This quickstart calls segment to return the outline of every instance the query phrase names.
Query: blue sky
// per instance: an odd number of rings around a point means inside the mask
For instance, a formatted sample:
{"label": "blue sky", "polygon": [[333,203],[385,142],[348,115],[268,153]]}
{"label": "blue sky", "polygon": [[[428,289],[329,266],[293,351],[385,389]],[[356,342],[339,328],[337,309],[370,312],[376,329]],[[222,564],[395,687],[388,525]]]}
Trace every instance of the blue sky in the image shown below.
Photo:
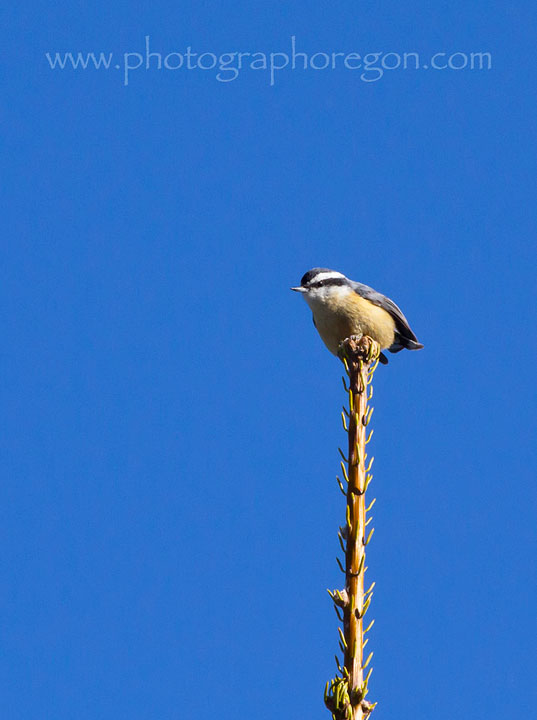
{"label": "blue sky", "polygon": [[[530,716],[535,706],[536,573],[535,406],[535,8],[531,2],[366,2],[102,3],[90,3],[22,3],[5,9],[3,50],[4,238],[2,253],[2,442],[0,608],[2,620],[1,703],[7,718],[186,720],[205,717],[326,718],[321,689],[334,672],[337,621],[325,589],[341,583],[335,560],[344,508],[336,483],[342,392],[338,362],[319,342],[305,303],[288,290],[310,266],[331,266],[389,295],[404,309],[425,350],[393,356],[374,378],[375,534],[368,557],[369,579],[374,580],[371,699],[379,701],[375,719],[445,720],[463,714],[475,720]],[[156,53],[288,52],[292,35],[303,52],[418,53],[426,65],[435,53],[491,52],[492,70],[391,70],[372,83],[360,79],[360,70],[280,70],[271,87],[269,72],[244,69],[232,82],[220,82],[214,70],[137,68],[124,85],[124,53],[143,53],[146,35]],[[45,52],[113,52],[110,70],[51,70]]]}

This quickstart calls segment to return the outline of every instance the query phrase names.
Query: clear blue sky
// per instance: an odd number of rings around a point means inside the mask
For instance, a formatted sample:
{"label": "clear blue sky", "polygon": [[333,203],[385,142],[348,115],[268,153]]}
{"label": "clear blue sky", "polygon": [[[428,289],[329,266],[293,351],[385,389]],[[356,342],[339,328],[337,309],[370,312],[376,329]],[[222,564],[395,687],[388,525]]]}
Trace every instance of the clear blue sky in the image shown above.
{"label": "clear blue sky", "polygon": [[[110,3],[15,3],[4,10],[3,68],[2,431],[0,604],[2,716],[11,720],[155,720],[327,718],[321,691],[335,670],[336,618],[325,590],[341,582],[335,561],[344,502],[336,486],[342,393],[339,362],[322,347],[304,302],[288,290],[310,266],[331,266],[389,295],[402,307],[426,349],[399,355],[375,375],[375,534],[369,555],[369,578],[374,581],[371,698],[379,701],[375,720],[421,720],[529,718],[535,709],[536,577],[535,325],[536,181],[534,3],[397,1]],[[213,70],[136,68],[124,85],[124,53],[143,53],[145,35],[156,53],[288,52],[291,35],[305,52],[419,52],[424,63],[437,52],[491,52],[490,71],[391,70],[371,83],[351,69],[276,71],[272,87],[268,71],[244,69],[234,81],[220,82]],[[114,52],[110,70],[51,70],[45,52]]]}

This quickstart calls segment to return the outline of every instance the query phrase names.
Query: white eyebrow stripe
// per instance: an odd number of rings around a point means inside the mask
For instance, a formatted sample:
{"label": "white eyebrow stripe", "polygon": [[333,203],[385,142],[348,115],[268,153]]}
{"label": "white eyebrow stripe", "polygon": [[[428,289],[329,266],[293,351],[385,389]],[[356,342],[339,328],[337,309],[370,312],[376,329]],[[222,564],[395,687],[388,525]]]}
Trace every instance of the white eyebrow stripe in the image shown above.
{"label": "white eyebrow stripe", "polygon": [[318,282],[322,280],[334,279],[338,279],[345,278],[343,274],[336,271],[331,272],[319,273],[313,277],[310,281],[310,283],[314,283]]}

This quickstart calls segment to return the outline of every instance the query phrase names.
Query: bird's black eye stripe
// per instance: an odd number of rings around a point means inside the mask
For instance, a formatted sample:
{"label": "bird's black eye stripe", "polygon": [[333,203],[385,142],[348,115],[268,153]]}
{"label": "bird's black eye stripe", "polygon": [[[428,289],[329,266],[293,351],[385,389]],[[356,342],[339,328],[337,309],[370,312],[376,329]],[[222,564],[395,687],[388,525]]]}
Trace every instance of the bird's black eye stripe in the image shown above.
{"label": "bird's black eye stripe", "polygon": [[308,286],[311,288],[319,288],[325,286],[342,286],[348,284],[347,278],[329,278],[331,279],[321,280],[313,283]]}

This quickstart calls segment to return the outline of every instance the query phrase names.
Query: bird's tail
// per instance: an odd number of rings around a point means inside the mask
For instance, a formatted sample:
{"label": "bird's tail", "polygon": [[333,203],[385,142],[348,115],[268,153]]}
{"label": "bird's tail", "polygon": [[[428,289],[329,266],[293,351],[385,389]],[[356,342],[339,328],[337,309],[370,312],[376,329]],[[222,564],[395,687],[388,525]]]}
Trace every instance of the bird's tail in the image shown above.
{"label": "bird's tail", "polygon": [[404,349],[415,350],[423,349],[424,345],[420,343],[415,339],[403,336],[399,334],[396,338],[396,341],[388,349],[391,353],[395,353],[399,352]]}

